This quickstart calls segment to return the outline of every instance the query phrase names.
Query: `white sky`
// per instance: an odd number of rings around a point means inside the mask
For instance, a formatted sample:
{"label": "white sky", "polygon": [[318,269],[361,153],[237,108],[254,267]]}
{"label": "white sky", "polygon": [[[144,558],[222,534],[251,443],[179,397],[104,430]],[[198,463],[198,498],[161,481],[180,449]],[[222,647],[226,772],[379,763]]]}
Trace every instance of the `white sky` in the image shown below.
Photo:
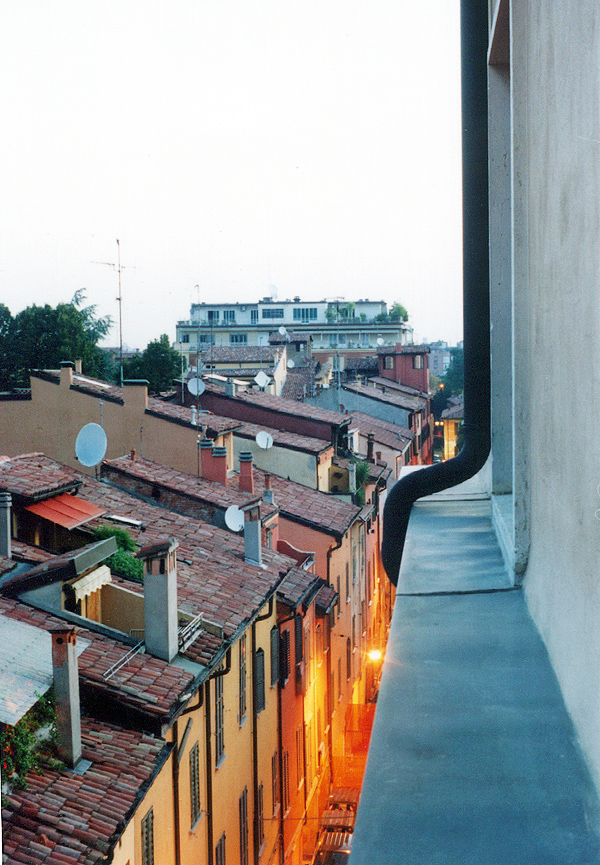
{"label": "white sky", "polygon": [[[93,262],[117,262],[117,236],[121,245],[124,343],[141,348],[165,331],[173,341],[176,320],[188,318],[192,301],[256,301],[276,286],[279,299],[365,298],[404,303],[418,339],[462,339],[460,171],[459,0],[172,0],[168,2],[21,0],[1,4],[0,27],[2,134],[0,138],[0,299],[14,314],[29,304],[66,302],[82,286],[100,314],[118,315],[116,271]],[[107,342],[119,344],[116,326]]]}

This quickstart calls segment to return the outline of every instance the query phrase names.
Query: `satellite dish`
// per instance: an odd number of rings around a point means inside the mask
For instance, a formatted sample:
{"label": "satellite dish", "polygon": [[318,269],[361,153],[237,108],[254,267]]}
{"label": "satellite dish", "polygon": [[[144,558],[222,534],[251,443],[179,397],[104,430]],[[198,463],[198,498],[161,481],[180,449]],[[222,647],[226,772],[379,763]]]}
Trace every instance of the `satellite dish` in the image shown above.
{"label": "satellite dish", "polygon": [[380,346],[384,344],[384,342],[383,338],[379,337],[377,340],[377,345],[381,345]]}
{"label": "satellite dish", "polygon": [[190,393],[196,396],[201,395],[205,390],[205,384],[203,380],[198,378],[190,378],[187,383],[187,387]]}
{"label": "satellite dish", "polygon": [[283,336],[287,334],[287,331],[284,325],[280,326],[278,330],[279,334]]}
{"label": "satellite dish", "polygon": [[256,435],[255,439],[258,446],[265,450],[271,448],[273,444],[273,438],[270,434],[263,430],[260,430]]}
{"label": "satellite dish", "polygon": [[295,367],[295,363],[293,359],[289,358],[291,359],[288,359],[286,364],[288,369],[292,369]]}
{"label": "satellite dish", "polygon": [[254,378],[254,380],[258,386],[262,388],[268,384],[270,380],[268,375],[266,375],[261,369]]}
{"label": "satellite dish", "polygon": [[81,428],[77,436],[75,447],[76,457],[81,464],[88,467],[98,465],[104,457],[107,447],[107,437],[105,431],[99,424],[94,423],[90,423]]}
{"label": "satellite dish", "polygon": [[244,526],[244,513],[236,505],[231,505],[226,509],[224,517],[227,528],[234,532],[238,532],[242,530]]}

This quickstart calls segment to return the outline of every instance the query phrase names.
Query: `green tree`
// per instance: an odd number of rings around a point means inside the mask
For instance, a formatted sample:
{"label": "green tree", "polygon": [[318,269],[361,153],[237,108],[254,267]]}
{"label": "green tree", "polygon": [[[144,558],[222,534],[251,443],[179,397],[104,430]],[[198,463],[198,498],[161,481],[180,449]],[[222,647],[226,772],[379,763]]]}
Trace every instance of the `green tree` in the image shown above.
{"label": "green tree", "polygon": [[105,355],[97,345],[98,340],[107,334],[111,324],[110,317],[98,318],[95,313],[95,305],[79,309],[86,295],[80,289],[69,303],[60,303],[54,308],[47,304],[43,306],[31,305],[13,317],[5,306],[0,309],[0,357],[3,387],[29,387],[29,374],[32,369],[57,369],[61,361],[81,358],[84,371],[90,375],[101,375],[106,365]]}
{"label": "green tree", "polygon": [[142,353],[124,362],[124,379],[144,379],[148,380],[150,392],[155,393],[173,388],[173,381],[180,376],[181,366],[181,358],[177,351],[172,348],[167,335],[163,334],[158,340],[151,341]]}
{"label": "green tree", "polygon": [[445,396],[448,397],[462,393],[464,388],[464,352],[462,348],[450,348],[451,357],[451,361],[449,366],[441,380],[444,385]]}
{"label": "green tree", "polygon": [[389,322],[404,322],[408,320],[408,315],[407,311],[403,305],[396,301],[392,306],[389,312]]}

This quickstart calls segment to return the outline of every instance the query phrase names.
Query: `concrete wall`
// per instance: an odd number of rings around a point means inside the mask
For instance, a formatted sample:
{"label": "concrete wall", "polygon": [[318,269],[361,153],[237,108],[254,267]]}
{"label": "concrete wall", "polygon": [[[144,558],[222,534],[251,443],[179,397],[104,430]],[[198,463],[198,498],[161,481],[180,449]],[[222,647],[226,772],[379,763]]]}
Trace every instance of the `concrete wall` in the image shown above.
{"label": "concrete wall", "polygon": [[258,446],[253,438],[244,437],[233,433],[233,466],[239,470],[239,455],[243,450],[252,452],[254,465],[264,470],[304,485],[314,489],[328,490],[327,482],[319,481],[318,463],[318,455],[281,447],[274,443],[272,447],[266,450]]}
{"label": "concrete wall", "polygon": [[600,598],[598,584],[600,443],[592,425],[600,412],[600,341],[599,108],[600,6],[592,0],[572,4],[559,0],[512,2],[511,60],[512,167],[513,385],[514,480],[516,562],[524,567],[524,585],[529,607],[545,641],[579,737],[597,783],[600,779]]}

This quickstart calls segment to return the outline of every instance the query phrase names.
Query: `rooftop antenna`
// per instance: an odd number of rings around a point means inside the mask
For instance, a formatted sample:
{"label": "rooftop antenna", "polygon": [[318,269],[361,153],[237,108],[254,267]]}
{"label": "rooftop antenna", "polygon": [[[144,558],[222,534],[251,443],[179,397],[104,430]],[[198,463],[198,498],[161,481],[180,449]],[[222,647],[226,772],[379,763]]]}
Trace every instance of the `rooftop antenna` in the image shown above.
{"label": "rooftop antenna", "polygon": [[122,302],[121,279],[121,270],[126,268],[121,268],[120,251],[120,243],[119,239],[116,239],[117,247],[117,263],[111,262],[91,262],[113,267],[118,272],[118,295],[117,299],[119,306],[119,353],[120,375],[120,386],[123,387],[123,351],[122,328]]}

